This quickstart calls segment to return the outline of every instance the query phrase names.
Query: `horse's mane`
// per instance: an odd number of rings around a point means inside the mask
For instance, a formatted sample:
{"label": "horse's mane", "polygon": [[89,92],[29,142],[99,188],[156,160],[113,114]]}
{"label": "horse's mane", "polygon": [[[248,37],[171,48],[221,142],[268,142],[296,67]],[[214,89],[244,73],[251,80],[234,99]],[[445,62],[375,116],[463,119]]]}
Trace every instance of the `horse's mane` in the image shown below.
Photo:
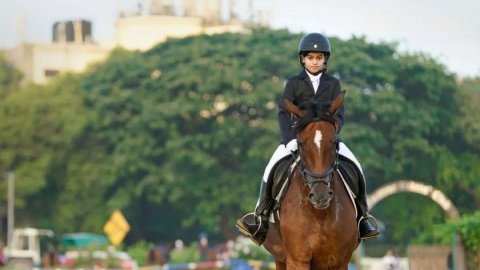
{"label": "horse's mane", "polygon": [[312,98],[307,101],[303,103],[298,107],[304,112],[303,116],[298,119],[294,125],[293,130],[296,134],[301,130],[308,124],[313,121],[324,120],[333,123],[335,122],[335,117],[328,110],[332,102],[320,102],[313,98]]}

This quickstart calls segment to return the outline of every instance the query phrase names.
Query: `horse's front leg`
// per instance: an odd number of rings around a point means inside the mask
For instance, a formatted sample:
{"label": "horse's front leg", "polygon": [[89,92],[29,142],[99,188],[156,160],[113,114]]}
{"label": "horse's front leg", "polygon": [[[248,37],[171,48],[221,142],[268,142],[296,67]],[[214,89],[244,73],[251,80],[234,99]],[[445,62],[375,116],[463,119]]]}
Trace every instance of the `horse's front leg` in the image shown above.
{"label": "horse's front leg", "polygon": [[285,270],[287,269],[286,266],[285,262],[282,262],[278,260],[275,260],[276,270]]}

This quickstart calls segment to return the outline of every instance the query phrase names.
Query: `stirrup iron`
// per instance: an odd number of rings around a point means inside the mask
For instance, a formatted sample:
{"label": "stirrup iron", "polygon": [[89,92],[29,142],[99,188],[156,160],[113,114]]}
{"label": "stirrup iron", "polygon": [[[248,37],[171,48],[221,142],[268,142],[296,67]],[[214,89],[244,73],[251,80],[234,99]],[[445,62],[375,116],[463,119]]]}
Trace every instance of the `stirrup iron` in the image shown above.
{"label": "stirrup iron", "polygon": [[374,226],[372,225],[379,233],[380,231],[378,225],[378,223],[376,219],[371,215],[367,213],[367,215],[365,216],[361,216],[358,222],[357,223],[357,230],[359,233],[359,238],[362,240],[370,239],[379,236],[377,235],[374,236],[361,238],[360,235],[360,225],[361,221],[365,219],[370,220],[370,217],[374,222]]}
{"label": "stirrup iron", "polygon": [[[262,223],[264,222],[261,217],[254,212],[252,212],[244,215],[240,220],[242,220],[242,222],[247,223],[245,220],[248,216],[253,216],[255,224],[252,225],[256,225],[258,224],[257,230],[253,233],[252,233],[244,228],[244,227],[239,226],[237,222],[236,226],[238,230],[239,229],[241,233],[248,237],[255,236],[259,231],[262,227],[263,224]],[[258,223],[256,222],[259,221]]]}

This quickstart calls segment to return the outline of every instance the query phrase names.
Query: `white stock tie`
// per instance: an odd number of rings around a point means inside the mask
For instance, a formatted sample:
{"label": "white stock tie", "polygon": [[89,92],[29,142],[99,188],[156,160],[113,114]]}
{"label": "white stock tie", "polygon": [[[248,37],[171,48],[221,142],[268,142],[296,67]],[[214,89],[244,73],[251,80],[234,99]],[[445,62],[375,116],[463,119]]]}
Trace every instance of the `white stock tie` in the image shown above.
{"label": "white stock tie", "polygon": [[314,78],[316,79],[311,80],[314,90],[315,94],[316,93],[319,85],[319,78]]}

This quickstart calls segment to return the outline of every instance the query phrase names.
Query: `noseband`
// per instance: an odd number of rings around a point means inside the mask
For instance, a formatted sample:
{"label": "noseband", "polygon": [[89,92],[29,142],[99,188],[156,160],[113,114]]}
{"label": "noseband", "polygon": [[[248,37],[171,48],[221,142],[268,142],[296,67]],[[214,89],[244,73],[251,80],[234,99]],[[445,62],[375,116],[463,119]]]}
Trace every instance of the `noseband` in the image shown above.
{"label": "noseband", "polygon": [[302,162],[299,163],[300,167],[305,183],[311,188],[316,184],[322,182],[320,183],[324,183],[328,186],[333,178],[333,174],[336,168],[336,165],[332,165],[328,170],[321,174],[319,174],[312,172],[307,168],[304,166]]}

